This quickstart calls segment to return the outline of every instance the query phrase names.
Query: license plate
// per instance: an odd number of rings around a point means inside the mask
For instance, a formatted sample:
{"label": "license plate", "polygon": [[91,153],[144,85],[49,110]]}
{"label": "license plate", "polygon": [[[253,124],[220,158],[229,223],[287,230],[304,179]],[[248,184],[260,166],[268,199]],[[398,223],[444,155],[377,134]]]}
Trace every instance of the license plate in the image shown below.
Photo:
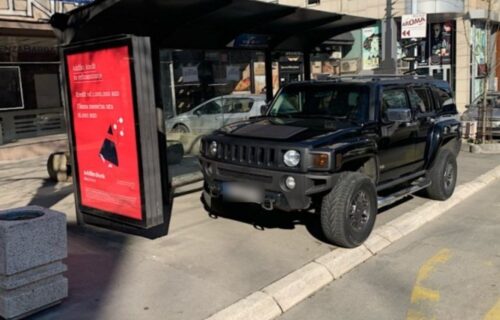
{"label": "license plate", "polygon": [[222,192],[223,196],[229,200],[245,202],[260,203],[263,201],[263,194],[262,190],[261,190],[256,187],[235,183],[224,183],[222,187]]}

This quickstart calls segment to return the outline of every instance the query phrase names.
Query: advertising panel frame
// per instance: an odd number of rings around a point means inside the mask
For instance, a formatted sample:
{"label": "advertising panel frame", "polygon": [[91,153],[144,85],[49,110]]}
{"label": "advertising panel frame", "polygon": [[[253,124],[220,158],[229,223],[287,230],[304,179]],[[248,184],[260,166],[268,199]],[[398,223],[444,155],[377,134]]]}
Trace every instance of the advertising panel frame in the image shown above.
{"label": "advertising panel frame", "polygon": [[[77,212],[77,219],[80,224],[92,224],[153,238],[167,234],[171,215],[172,197],[171,182],[168,175],[168,168],[161,159],[166,156],[166,151],[159,142],[161,135],[159,131],[156,106],[151,44],[149,37],[140,37],[128,35],[105,38],[71,44],[62,48],[62,73],[65,86],[66,115],[74,178],[73,182],[75,193],[75,204]],[[68,55],[122,47],[127,46],[130,61],[129,65],[132,105],[133,110],[138,171],[141,214],[141,220],[134,219],[121,214],[87,206],[82,203],[82,193],[79,173],[78,154],[74,123],[74,114],[71,89],[69,80]]]}

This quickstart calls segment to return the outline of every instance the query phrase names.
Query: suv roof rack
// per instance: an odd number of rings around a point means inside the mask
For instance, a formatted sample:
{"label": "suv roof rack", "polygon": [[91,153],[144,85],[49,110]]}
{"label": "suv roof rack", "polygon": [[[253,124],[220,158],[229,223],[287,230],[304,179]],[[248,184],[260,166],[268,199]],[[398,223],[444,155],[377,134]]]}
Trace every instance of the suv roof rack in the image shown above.
{"label": "suv roof rack", "polygon": [[385,79],[435,79],[428,75],[408,74],[378,74],[372,75],[374,74],[370,75],[349,75],[333,76],[329,76],[330,81],[331,80],[335,80],[340,81],[344,79],[359,79],[366,80],[366,79],[374,81],[379,81]]}

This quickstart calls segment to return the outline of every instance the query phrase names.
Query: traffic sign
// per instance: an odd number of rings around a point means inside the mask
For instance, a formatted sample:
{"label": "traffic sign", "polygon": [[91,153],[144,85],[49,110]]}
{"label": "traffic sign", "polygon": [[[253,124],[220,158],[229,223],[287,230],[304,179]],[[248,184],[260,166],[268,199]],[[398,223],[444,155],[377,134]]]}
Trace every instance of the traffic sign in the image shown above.
{"label": "traffic sign", "polygon": [[408,15],[402,15],[401,34],[401,39],[420,38],[425,38],[427,30],[427,19],[426,14],[412,14]]}

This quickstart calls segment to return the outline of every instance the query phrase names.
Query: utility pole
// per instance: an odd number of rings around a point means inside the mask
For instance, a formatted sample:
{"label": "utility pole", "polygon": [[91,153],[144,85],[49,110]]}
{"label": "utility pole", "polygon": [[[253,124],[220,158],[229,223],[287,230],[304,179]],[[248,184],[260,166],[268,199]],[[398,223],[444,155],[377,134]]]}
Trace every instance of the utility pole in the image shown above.
{"label": "utility pole", "polygon": [[396,61],[395,63],[396,55],[395,44],[396,38],[394,32],[395,28],[393,20],[393,5],[392,0],[386,0],[386,14],[385,19],[383,23],[382,30],[381,34],[383,34],[382,40],[383,46],[382,57],[382,61],[380,67],[376,73],[396,73]]}
{"label": "utility pole", "polygon": [[[415,60],[412,62],[412,66],[413,66],[411,69],[412,71],[416,69],[417,65],[417,58],[416,58],[418,55],[418,45],[414,45],[416,46],[413,48]],[[417,0],[411,0],[411,4],[412,14],[416,14],[418,10],[417,7]],[[419,39],[414,39],[415,41],[415,42]]]}
{"label": "utility pole", "polygon": [[486,49],[485,55],[487,55],[485,60],[486,64],[484,79],[482,85],[482,97],[483,97],[481,106],[479,108],[479,115],[481,127],[480,128],[480,136],[481,144],[485,142],[487,138],[487,123],[489,118],[487,112],[488,112],[487,99],[488,88],[490,73],[493,66],[491,65],[490,61],[492,61],[492,53],[491,46],[492,46],[490,37],[491,33],[491,20],[492,0],[488,0],[488,4],[487,15],[485,25],[486,46],[485,51]]}

